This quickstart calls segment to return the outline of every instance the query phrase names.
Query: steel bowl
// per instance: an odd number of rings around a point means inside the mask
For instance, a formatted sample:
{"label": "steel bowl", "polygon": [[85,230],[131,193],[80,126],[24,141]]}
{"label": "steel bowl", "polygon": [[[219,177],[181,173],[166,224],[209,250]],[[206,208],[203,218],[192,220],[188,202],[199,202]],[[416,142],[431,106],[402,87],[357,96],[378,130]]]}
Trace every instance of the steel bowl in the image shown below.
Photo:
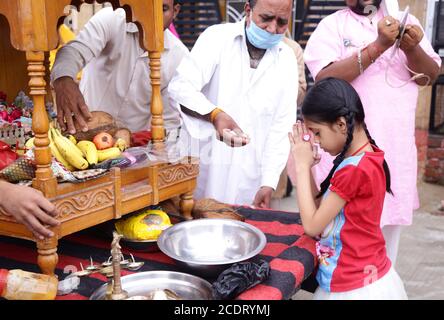
{"label": "steel bowl", "polygon": [[198,219],[179,223],[163,231],[158,240],[159,249],[174,260],[188,272],[206,277],[215,278],[223,271],[235,263],[245,261],[255,256],[262,251],[266,244],[266,238],[263,232],[257,228],[251,225],[240,221],[228,219]]}
{"label": "steel bowl", "polygon": [[[178,295],[182,300],[212,300],[213,298],[211,284],[205,280],[196,276],[178,272],[166,271],[148,271],[133,274],[121,277],[122,286],[123,290],[127,291],[129,298],[134,297],[147,297],[153,292],[157,290],[163,290],[167,289],[172,291]],[[106,295],[107,283],[96,289],[90,297],[90,300],[104,300]]]}

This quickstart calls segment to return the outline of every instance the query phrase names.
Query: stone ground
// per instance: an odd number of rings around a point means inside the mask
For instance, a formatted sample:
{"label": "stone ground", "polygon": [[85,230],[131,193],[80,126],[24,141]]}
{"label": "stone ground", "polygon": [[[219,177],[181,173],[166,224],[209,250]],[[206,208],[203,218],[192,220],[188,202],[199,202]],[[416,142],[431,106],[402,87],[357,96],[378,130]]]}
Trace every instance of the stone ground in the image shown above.
{"label": "stone ground", "polygon": [[[436,185],[420,182],[418,186],[420,194],[420,199],[421,207],[415,211],[412,225],[404,228],[401,236],[398,257],[396,264],[396,269],[403,281],[408,295],[410,299],[420,300],[425,299],[440,299],[444,300],[444,214],[439,215],[439,208],[444,197],[444,186]],[[279,200],[273,200],[272,207],[277,209],[291,211],[297,211],[298,209],[294,192],[290,197]],[[295,300],[306,300],[312,298],[312,293],[301,290],[292,298]]]}

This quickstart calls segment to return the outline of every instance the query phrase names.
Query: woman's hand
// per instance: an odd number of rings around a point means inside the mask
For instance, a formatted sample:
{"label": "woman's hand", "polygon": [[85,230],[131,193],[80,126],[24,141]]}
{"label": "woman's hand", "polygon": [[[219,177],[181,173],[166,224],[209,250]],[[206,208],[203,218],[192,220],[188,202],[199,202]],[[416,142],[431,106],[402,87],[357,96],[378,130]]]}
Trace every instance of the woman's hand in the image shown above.
{"label": "woman's hand", "polygon": [[291,153],[293,157],[295,164],[297,170],[305,168],[309,169],[320,161],[320,155],[319,157],[317,146],[314,145],[313,134],[306,128],[304,124],[298,121],[293,127],[293,133],[289,133],[289,138],[291,146]]}

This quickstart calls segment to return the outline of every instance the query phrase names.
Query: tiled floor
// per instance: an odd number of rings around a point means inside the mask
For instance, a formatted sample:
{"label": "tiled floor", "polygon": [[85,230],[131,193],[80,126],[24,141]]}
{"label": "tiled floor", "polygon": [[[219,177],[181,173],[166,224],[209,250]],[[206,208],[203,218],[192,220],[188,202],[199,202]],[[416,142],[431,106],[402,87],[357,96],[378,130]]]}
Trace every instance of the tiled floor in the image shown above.
{"label": "tiled floor", "polygon": [[[444,215],[436,215],[441,202],[444,198],[444,187],[421,182],[418,187],[420,193],[421,207],[414,214],[413,223],[411,226],[405,227],[401,235],[400,246],[396,265],[396,269],[404,282],[407,293],[410,299],[444,299]],[[280,200],[273,200],[272,204],[273,208],[289,211],[297,211],[298,209],[294,193],[291,197]],[[312,294],[301,290],[292,298],[296,300],[312,299]]]}

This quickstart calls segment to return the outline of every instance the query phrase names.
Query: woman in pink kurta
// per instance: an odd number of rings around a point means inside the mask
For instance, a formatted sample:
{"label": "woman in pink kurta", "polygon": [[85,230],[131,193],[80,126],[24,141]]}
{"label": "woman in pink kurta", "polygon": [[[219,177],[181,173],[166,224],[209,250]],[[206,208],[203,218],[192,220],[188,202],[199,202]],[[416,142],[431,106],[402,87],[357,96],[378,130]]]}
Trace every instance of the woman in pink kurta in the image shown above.
{"label": "woman in pink kurta", "polygon": [[[400,49],[392,59],[393,46],[383,53],[360,74],[359,60],[356,59],[357,76],[350,82],[360,96],[364,106],[368,128],[381,148],[386,152],[385,156],[391,172],[394,196],[386,195],[380,227],[389,226],[411,225],[413,210],[417,209],[419,205],[416,183],[417,177],[417,152],[415,144],[415,112],[418,96],[418,85],[413,81],[407,68],[408,62],[406,54]],[[358,14],[348,8],[339,11],[323,19],[309,40],[305,50],[304,59],[312,75],[316,79],[320,71],[331,64],[354,56],[358,57],[357,52],[367,46],[378,38],[378,22],[382,19],[386,19],[381,8],[371,19],[367,16]],[[316,179],[318,183],[323,181],[332,167],[333,158],[324,152],[321,163],[315,167]],[[419,44],[423,51],[436,62],[438,68],[441,64],[441,59],[434,51],[429,41],[424,36]],[[418,20],[410,14],[406,24],[420,25]],[[386,69],[389,65],[388,78],[391,85],[398,87],[406,83],[402,88],[392,88],[386,81]],[[395,252],[389,256],[395,262],[399,232],[397,232]],[[362,51],[362,58],[369,53]]]}

